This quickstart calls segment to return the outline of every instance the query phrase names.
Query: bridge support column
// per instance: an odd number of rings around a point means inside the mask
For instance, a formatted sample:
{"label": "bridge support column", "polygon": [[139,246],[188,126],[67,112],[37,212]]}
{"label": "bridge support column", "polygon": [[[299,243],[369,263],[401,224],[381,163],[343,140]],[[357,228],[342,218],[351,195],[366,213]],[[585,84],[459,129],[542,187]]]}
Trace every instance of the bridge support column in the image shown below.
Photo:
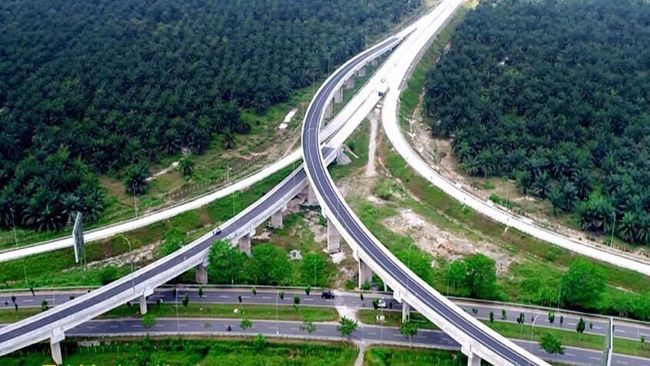
{"label": "bridge support column", "polygon": [[363,67],[361,68],[357,71],[357,75],[360,77],[364,77],[366,74],[366,69],[367,68]]}
{"label": "bridge support column", "polygon": [[350,89],[354,88],[354,79],[355,78],[351,77],[347,79],[345,83],[345,87],[346,89]]}
{"label": "bridge support column", "polygon": [[375,58],[376,59],[374,59],[369,63],[373,66],[376,66],[378,62],[379,61]]}
{"label": "bridge support column", "polygon": [[330,118],[333,116],[333,104],[331,100],[327,105],[325,111],[325,118],[329,119]]}
{"label": "bridge support column", "polygon": [[339,148],[338,150],[337,148],[336,164],[341,165],[346,165],[350,163],[351,162],[350,158],[346,155],[342,148]]}
{"label": "bridge support column", "polygon": [[404,302],[402,304],[402,323],[408,322],[410,318],[410,306],[408,303]]}
{"label": "bridge support column", "polygon": [[481,366],[481,358],[475,354],[474,353],[470,353],[467,357],[468,357],[468,361],[467,365],[470,366]]}
{"label": "bridge support column", "polygon": [[208,282],[208,275],[207,268],[209,264],[209,262],[207,256],[202,263],[195,267],[196,278],[195,279],[197,283],[202,284],[207,284]]}
{"label": "bridge support column", "polygon": [[56,343],[51,342],[50,344],[51,348],[51,354],[52,358],[56,365],[60,365],[63,363],[60,342],[54,342]]}
{"label": "bridge support column", "polygon": [[283,207],[272,215],[270,219],[270,227],[274,229],[279,229],[283,227],[283,216],[285,209],[286,211],[286,207],[287,206]]}
{"label": "bridge support column", "polygon": [[340,251],[340,234],[334,225],[328,217],[327,220],[327,252],[332,253]]}
{"label": "bridge support column", "polygon": [[306,202],[305,200],[304,206],[312,207],[314,206],[318,206],[319,204],[318,200],[315,193],[313,189],[310,185],[308,185],[303,192],[306,194]]}
{"label": "bridge support column", "polygon": [[335,92],[334,97],[334,103],[338,103],[342,102],[343,98],[343,88],[340,88]]}
{"label": "bridge support column", "polygon": [[359,282],[357,287],[362,288],[364,284],[369,283],[372,281],[372,271],[370,268],[363,260],[359,259],[359,264],[358,279]]}
{"label": "bridge support column", "polygon": [[148,310],[147,306],[147,302],[146,295],[142,295],[141,297],[140,295],[139,302],[140,312],[142,315],[146,314]]}
{"label": "bridge support column", "polygon": [[238,246],[239,250],[249,256],[251,256],[251,234],[247,234],[240,238],[238,242]]}
{"label": "bridge support column", "polygon": [[60,342],[65,339],[65,333],[60,329],[56,329],[52,331],[52,335],[50,339],[51,355],[53,360],[55,364],[60,365],[63,363]]}

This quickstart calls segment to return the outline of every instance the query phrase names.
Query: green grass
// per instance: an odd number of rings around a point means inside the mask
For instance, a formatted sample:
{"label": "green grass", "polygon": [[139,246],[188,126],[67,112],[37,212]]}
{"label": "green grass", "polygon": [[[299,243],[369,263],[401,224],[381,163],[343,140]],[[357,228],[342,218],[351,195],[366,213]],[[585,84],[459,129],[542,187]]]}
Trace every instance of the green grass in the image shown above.
{"label": "green grass", "polygon": [[[149,304],[148,313],[158,317],[178,317],[187,318],[207,317],[214,318],[242,318],[243,314],[247,318],[261,320],[269,319],[273,320],[277,319],[291,321],[303,321],[307,320],[316,322],[333,321],[338,321],[338,312],[333,308],[309,306],[299,306],[297,310],[292,305],[292,298],[286,297],[283,304],[277,308],[273,305],[236,304],[207,304],[189,303],[187,307],[179,303],[178,308],[173,304],[166,303],[160,304]],[[0,310],[0,324],[16,322],[41,312],[41,308],[19,308],[17,312],[11,305],[5,309]],[[141,317],[138,303],[123,305],[104,314],[99,317],[105,319],[114,319],[128,317]],[[239,309],[238,314],[233,311]]]}
{"label": "green grass", "polygon": [[[169,229],[174,228],[184,233],[191,232],[186,238],[186,244],[203,234],[216,225],[225,221],[238,213],[264,195],[288,175],[298,165],[295,164],[279,171],[245,191],[238,192],[211,203],[201,208],[183,213],[167,220],[124,234],[134,250],[151,243],[158,241]],[[101,267],[84,267],[75,263],[72,249],[63,249],[2,263],[0,274],[0,288],[11,288],[72,286],[101,285]],[[121,235],[110,239],[86,245],[86,263],[98,261],[128,252],[128,245]],[[130,272],[130,265],[118,267],[118,275],[123,275]],[[23,267],[27,272],[27,286]]]}
{"label": "green grass", "polygon": [[[147,365],[179,365],[264,366],[305,365],[323,366],[327,365],[352,366],[358,352],[355,346],[344,344],[311,343],[307,344],[283,342],[266,341],[259,343],[249,340],[245,341],[229,340],[211,340],[147,339],[142,341],[117,341],[94,347],[81,347],[69,342],[63,342],[62,347],[65,364],[73,366],[80,365],[120,365],[124,366]],[[44,345],[30,347],[28,355],[26,351],[18,351],[2,358],[3,366],[38,366],[51,363],[49,346]]]}
{"label": "green grass", "polygon": [[41,312],[41,308],[20,308],[16,311],[13,306],[13,305],[10,301],[8,307],[3,304],[3,308],[0,312],[0,324],[6,324],[15,322],[37,314]]}
{"label": "green grass", "polygon": [[[401,324],[401,311],[383,311],[384,319],[383,325],[377,319],[377,315],[382,314],[382,311],[368,310],[358,310],[357,315],[360,322],[373,325],[381,325],[391,327],[399,327]],[[410,317],[410,321],[417,323],[419,329],[424,329],[437,330],[438,328],[421,314],[415,312],[411,312]]]}
{"label": "green grass", "polygon": [[370,366],[418,366],[422,365],[435,366],[457,366],[466,365],[467,359],[461,352],[453,351],[422,349],[410,349],[395,347],[371,347],[366,350],[365,357],[365,365]]}
{"label": "green grass", "polygon": [[[245,317],[251,319],[263,320],[268,319],[276,320],[276,306],[272,305],[260,305],[244,304],[206,304],[190,303],[186,308],[180,303],[177,308],[175,304],[150,304],[148,308],[148,313],[158,317],[174,317],[178,316],[187,318],[196,317],[227,318],[240,318]],[[296,310],[291,304],[293,299],[285,298],[284,303],[288,305],[282,305],[277,307],[277,319],[282,320],[287,320],[302,321],[306,320],[322,322],[323,321],[334,321],[338,320],[338,312],[333,308],[300,306]],[[130,306],[122,306],[107,313],[101,317],[108,318],[135,317],[140,317],[139,307],[136,303]],[[235,313],[235,308],[240,311]]]}

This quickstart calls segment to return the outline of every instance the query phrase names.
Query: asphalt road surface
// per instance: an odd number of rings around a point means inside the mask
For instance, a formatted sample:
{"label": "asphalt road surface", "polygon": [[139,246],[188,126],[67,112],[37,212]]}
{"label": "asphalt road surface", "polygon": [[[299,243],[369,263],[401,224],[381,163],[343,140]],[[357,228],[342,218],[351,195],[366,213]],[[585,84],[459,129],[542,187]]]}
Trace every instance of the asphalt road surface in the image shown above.
{"label": "asphalt road surface", "polygon": [[[302,306],[343,306],[355,309],[372,309],[372,298],[384,298],[387,305],[386,311],[401,311],[401,304],[394,300],[390,295],[365,293],[363,302],[357,293],[335,291],[336,295],[335,300],[327,300],[320,297],[321,291],[314,290],[307,296],[304,291],[294,291],[284,290],[285,296],[284,300],[278,299],[278,290],[257,289],[257,295],[253,295],[250,289],[203,289],[203,297],[199,297],[197,286],[179,286],[177,292],[177,299],[175,299],[171,288],[158,288],[148,299],[148,303],[155,303],[159,298],[165,303],[173,303],[181,300],[187,294],[191,303],[220,304],[237,304],[241,295],[244,304],[262,304],[275,305],[277,300],[281,305],[291,305],[294,294],[300,296]],[[606,319],[597,316],[579,315],[559,311],[555,311],[555,319],[552,324],[548,318],[548,312],[543,309],[534,309],[523,307],[475,302],[464,300],[452,300],[466,312],[479,319],[488,320],[490,312],[494,313],[495,320],[516,324],[516,320],[523,312],[526,324],[531,324],[534,318],[536,327],[544,327],[574,331],[580,316],[586,321],[585,334],[604,335],[608,325]],[[34,296],[30,293],[14,293],[19,308],[40,307],[44,299],[50,307],[65,303],[72,297],[77,297],[86,293],[81,291],[66,291],[62,292],[36,292]],[[650,328],[648,324],[615,320],[614,335],[618,338],[626,338],[634,340],[640,340],[641,335],[650,340]],[[12,293],[1,293],[0,298],[0,309],[13,309]],[[502,310],[506,311],[505,321],[502,317]],[[560,316],[564,318],[560,324]]]}
{"label": "asphalt road surface", "polygon": [[[280,321],[265,321],[253,320],[251,328],[245,330],[241,328],[237,319],[183,319],[161,318],[156,320],[154,326],[148,329],[143,327],[141,320],[137,319],[107,320],[96,320],[85,323],[67,332],[68,336],[96,337],[100,336],[161,335],[250,335],[261,334],[289,338],[331,340],[345,340],[338,331],[336,323],[315,323],[316,330],[310,335],[300,328],[302,322]],[[535,343],[516,341],[515,343],[537,355],[552,362],[560,362],[584,365],[598,365],[602,363],[602,352],[571,348],[567,347],[564,355],[549,355]],[[353,341],[361,341],[367,344],[372,343],[392,344],[405,346],[409,344],[408,338],[401,334],[398,328],[361,325],[349,338]],[[447,335],[439,331],[419,330],[417,335],[412,338],[412,345],[422,347],[431,347],[454,350],[460,350],[459,345]],[[612,364],[619,366],[650,366],[650,360],[615,354]],[[230,325],[233,331],[229,332],[225,329]]]}

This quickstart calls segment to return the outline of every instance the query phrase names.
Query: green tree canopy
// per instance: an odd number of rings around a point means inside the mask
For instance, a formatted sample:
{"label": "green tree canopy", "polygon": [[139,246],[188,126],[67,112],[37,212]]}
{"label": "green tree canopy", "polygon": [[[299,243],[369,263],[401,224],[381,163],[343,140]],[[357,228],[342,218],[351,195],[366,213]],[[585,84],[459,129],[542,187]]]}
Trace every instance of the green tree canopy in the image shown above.
{"label": "green tree canopy", "polygon": [[241,282],[245,275],[242,269],[243,265],[247,259],[246,255],[238,250],[238,248],[234,247],[226,240],[219,240],[210,247],[208,271],[209,279],[212,283],[223,284],[231,284]]}
{"label": "green tree canopy", "polygon": [[516,179],[522,192],[550,200],[555,215],[561,212],[576,213],[585,231],[614,234],[632,243],[650,244],[650,118],[650,96],[647,92],[650,52],[647,41],[650,30],[650,8],[644,0],[594,0],[570,1],[486,0],[467,15],[452,37],[451,47],[426,77],[424,109],[434,135],[452,139],[452,149],[467,174],[484,176],[507,176]]}
{"label": "green tree canopy", "polygon": [[545,333],[540,340],[540,345],[544,350],[550,354],[564,354],[564,348],[562,345],[560,340],[551,333]]}
{"label": "green tree canopy", "polygon": [[255,284],[277,285],[285,283],[291,273],[292,267],[286,251],[281,248],[277,247],[272,244],[261,244],[252,247],[252,257],[247,266],[247,274]]}
{"label": "green tree canopy", "polygon": [[343,337],[349,337],[358,327],[358,322],[345,316],[343,316],[340,320],[337,329]]}
{"label": "green tree canopy", "polygon": [[605,288],[605,278],[601,271],[593,264],[587,260],[583,259],[576,259],[571,265],[568,271],[562,275],[561,284],[561,298],[564,304],[574,307],[583,308],[599,300],[601,295]]}

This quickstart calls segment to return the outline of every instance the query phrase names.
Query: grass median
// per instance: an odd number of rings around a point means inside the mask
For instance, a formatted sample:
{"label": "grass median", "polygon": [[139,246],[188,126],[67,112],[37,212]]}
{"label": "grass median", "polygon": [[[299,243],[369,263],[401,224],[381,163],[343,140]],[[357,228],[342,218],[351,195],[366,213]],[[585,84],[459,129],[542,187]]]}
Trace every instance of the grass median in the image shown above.
{"label": "grass median", "polygon": [[[148,314],[152,314],[156,317],[174,317],[195,318],[200,317],[223,318],[244,318],[262,320],[270,319],[273,320],[277,319],[291,321],[334,321],[338,320],[338,314],[336,310],[332,308],[322,307],[314,307],[283,305],[278,306],[266,305],[238,304],[189,304],[184,307],[180,302],[177,307],[175,304],[150,304],[148,308]],[[139,307],[136,303],[129,306],[125,305],[110,311],[101,317],[105,318],[140,317]]]}
{"label": "grass median", "polygon": [[[148,313],[158,317],[204,318],[240,318],[245,317],[249,319],[266,320],[308,321],[321,322],[338,320],[338,313],[334,308],[297,306],[297,308],[291,305],[278,305],[276,314],[276,306],[268,305],[233,304],[189,304],[185,306],[178,304],[149,304]],[[0,309],[0,324],[12,323],[40,313],[42,309],[36,308],[21,308],[17,309]],[[99,319],[114,319],[128,317],[141,317],[138,303],[129,305],[123,305],[100,316]]]}
{"label": "grass median", "polygon": [[[226,365],[249,366],[263,365],[267,366],[306,365],[323,366],[328,365],[352,366],[359,350],[355,346],[347,344],[317,342],[313,343],[281,342],[270,341],[261,336],[251,340],[216,340],[194,339],[190,340],[180,339],[150,339],[134,341],[113,341],[109,344],[102,344],[98,346],[82,347],[74,343],[62,342],[65,364],[70,366],[83,365]],[[40,344],[30,347],[29,352],[18,351],[2,358],[2,366],[38,366],[51,363],[49,345]]]}
{"label": "grass median", "polygon": [[447,366],[463,366],[467,364],[467,359],[461,352],[425,349],[407,349],[400,347],[369,347],[365,353],[365,366],[415,366],[424,365]]}

